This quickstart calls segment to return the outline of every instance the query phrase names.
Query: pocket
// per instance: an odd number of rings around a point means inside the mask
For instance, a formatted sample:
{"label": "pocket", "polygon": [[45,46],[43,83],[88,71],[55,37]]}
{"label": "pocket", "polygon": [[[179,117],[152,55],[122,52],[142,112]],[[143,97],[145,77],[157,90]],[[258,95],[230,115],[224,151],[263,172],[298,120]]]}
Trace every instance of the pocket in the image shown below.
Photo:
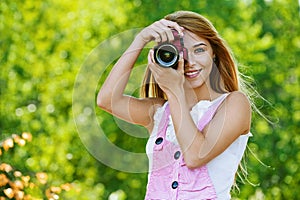
{"label": "pocket", "polygon": [[186,192],[189,193],[190,191],[194,191],[195,193],[208,192],[214,192],[214,187],[210,177],[208,173],[208,170],[206,166],[203,166],[199,168],[193,169],[189,169],[185,166],[184,166],[180,169],[180,173],[182,185],[181,189]]}
{"label": "pocket", "polygon": [[163,139],[163,140],[160,139],[158,143],[159,144],[155,144],[153,154],[153,160],[152,173],[158,176],[163,175],[168,175],[171,173],[172,173],[173,168],[174,160],[172,152],[172,147],[170,143],[164,141],[164,139],[165,138],[159,137]]}
{"label": "pocket", "polygon": [[151,180],[147,186],[147,190],[145,200],[167,200],[171,199],[170,188],[170,177],[168,176],[153,176],[152,175]]}

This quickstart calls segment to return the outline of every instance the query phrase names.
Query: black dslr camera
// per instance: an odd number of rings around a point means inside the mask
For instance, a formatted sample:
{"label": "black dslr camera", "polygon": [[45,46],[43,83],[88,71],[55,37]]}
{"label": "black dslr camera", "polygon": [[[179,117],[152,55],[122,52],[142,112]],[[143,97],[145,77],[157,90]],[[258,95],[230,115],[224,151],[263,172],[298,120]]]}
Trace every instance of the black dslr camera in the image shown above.
{"label": "black dslr camera", "polygon": [[186,48],[184,46],[183,39],[178,33],[175,29],[171,29],[174,37],[174,41],[172,43],[168,42],[160,43],[156,46],[154,48],[154,59],[157,64],[162,67],[167,68],[172,67],[170,68],[177,69],[177,66],[179,58],[179,54],[182,50],[184,60],[187,60],[188,56],[188,52]]}

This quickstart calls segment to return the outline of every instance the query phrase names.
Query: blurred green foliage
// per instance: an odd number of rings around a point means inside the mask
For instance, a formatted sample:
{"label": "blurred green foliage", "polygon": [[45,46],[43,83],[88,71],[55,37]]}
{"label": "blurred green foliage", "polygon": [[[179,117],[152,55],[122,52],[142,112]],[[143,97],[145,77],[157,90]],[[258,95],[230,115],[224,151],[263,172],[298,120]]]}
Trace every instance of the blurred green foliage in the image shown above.
{"label": "blurred green foliage", "polygon": [[[57,199],[62,192],[69,191],[73,189],[71,184],[67,183],[62,184],[58,186],[51,186],[51,183],[48,182],[48,174],[44,172],[34,172],[29,170],[25,170],[19,171],[15,167],[10,165],[10,163],[0,162],[0,199],[10,199],[23,200],[40,199],[45,197],[48,199]],[[9,152],[11,151],[15,151],[24,146],[28,143],[32,141],[32,137],[31,133],[25,132],[21,134],[12,134],[12,136],[7,138],[1,142],[0,147],[0,158],[9,162],[11,162],[9,158],[16,152]]]}
{"label": "blurred green foliage", "polygon": [[[241,71],[254,79],[253,85],[270,104],[257,98],[256,102],[259,108],[274,123],[269,123],[254,112],[252,131],[254,137],[250,139],[249,148],[254,154],[250,153],[246,156],[249,175],[248,179],[257,186],[247,183],[239,184],[240,192],[234,193],[240,199],[296,199],[300,196],[299,187],[300,178],[299,167],[300,154],[299,150],[300,138],[298,126],[300,119],[299,83],[300,67],[300,17],[298,1],[292,0],[245,0],[235,1],[183,0],[179,1],[171,0],[139,0],[73,1],[69,0],[19,1],[1,0],[0,5],[0,74],[0,102],[0,138],[1,144],[14,133],[28,131],[32,133],[33,139],[31,143],[21,148],[15,148],[8,156],[2,155],[0,163],[10,163],[14,169],[23,172],[45,172],[48,176],[48,181],[57,186],[70,182],[75,189],[61,194],[61,199],[123,199],[138,200],[143,198],[148,174],[133,174],[115,170],[102,164],[89,154],[79,138],[72,115],[72,95],[75,78],[82,64],[91,51],[102,41],[118,33],[129,29],[147,26],[151,23],[176,10],[191,10],[201,13],[212,21],[221,35],[227,40],[241,66]],[[99,123],[105,125],[109,140],[128,151],[144,152],[146,138],[138,138],[125,134],[117,127],[116,120],[96,107]],[[100,76],[99,88],[103,80]],[[263,164],[258,161],[255,156],[262,160]],[[146,62],[141,58],[140,63]]]}

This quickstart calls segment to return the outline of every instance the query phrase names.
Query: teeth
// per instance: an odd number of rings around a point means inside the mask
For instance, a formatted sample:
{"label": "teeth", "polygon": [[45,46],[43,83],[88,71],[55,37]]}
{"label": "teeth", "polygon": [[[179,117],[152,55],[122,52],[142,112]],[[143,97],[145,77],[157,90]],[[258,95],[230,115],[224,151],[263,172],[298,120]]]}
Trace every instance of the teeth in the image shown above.
{"label": "teeth", "polygon": [[187,72],[186,75],[191,76],[196,74],[200,71],[196,71],[192,72]]}
{"label": "teeth", "polygon": [[185,75],[188,76],[194,76],[198,74],[199,72],[200,74],[201,69],[199,70],[186,72]]}

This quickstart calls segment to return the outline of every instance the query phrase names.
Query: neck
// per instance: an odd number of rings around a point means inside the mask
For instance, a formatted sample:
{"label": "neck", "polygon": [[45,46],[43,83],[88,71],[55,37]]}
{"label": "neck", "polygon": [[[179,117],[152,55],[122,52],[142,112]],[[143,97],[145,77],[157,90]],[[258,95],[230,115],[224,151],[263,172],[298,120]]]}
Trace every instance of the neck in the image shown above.
{"label": "neck", "polygon": [[189,108],[191,108],[197,103],[202,100],[206,100],[211,101],[220,96],[221,94],[213,90],[207,82],[205,85],[204,83],[201,87],[195,88],[191,88],[189,87],[185,88],[185,94],[187,102],[189,106]]}

